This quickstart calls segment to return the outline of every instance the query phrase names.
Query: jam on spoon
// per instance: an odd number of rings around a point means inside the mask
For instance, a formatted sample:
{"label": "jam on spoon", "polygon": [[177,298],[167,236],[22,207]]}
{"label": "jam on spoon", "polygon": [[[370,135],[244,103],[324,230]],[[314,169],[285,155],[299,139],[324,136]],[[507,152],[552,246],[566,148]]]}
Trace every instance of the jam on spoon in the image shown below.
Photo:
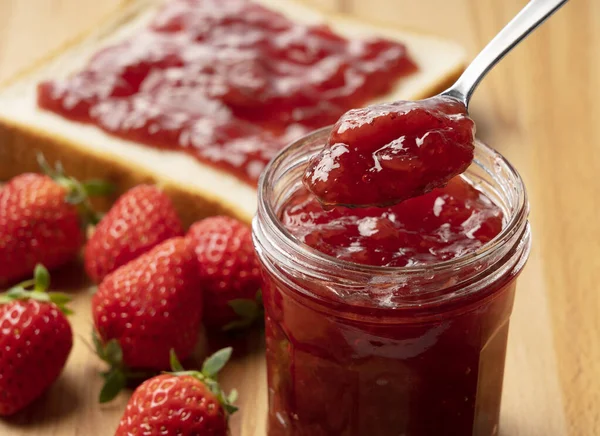
{"label": "jam on spoon", "polygon": [[321,203],[330,208],[334,206],[364,207],[371,206],[388,206],[426,193],[446,185],[450,179],[466,170],[473,158],[474,123],[467,115],[468,104],[475,89],[488,72],[515,46],[568,0],[532,1],[485,47],[450,88],[433,98],[413,102],[405,101],[378,105],[346,112],[334,126],[331,134],[323,150],[309,162],[303,181],[308,190],[314,194]]}
{"label": "jam on spoon", "polygon": [[445,186],[451,178],[465,171],[473,159],[474,143],[474,123],[467,115],[466,106],[457,99],[443,95],[417,102],[405,101],[377,105],[351,110],[344,114],[334,126],[327,143],[322,151],[311,160],[304,177],[305,186],[325,205],[370,206],[384,206],[394,204],[429,192],[433,189]]}

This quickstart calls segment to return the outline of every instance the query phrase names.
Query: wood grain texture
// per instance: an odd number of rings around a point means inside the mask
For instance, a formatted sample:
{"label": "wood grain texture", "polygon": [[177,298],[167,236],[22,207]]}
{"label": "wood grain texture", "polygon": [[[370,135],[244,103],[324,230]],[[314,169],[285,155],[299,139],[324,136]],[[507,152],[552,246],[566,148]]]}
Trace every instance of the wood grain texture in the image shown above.
{"label": "wood grain texture", "polygon": [[79,34],[87,31],[129,0],[103,0],[99,1],[55,0],[0,0],[0,82],[28,66],[32,63],[57,49]]}
{"label": "wood grain texture", "polygon": [[[529,189],[534,243],[530,261],[520,279],[510,334],[501,427],[503,436],[600,436],[600,294],[597,289],[600,278],[600,151],[600,1],[578,0],[569,4],[496,67],[477,92],[472,107],[480,137],[505,154],[521,172]],[[0,424],[0,435],[109,435],[116,426],[127,396],[107,406],[98,407],[95,402],[100,382],[95,373],[101,366],[79,339],[62,378],[32,410]],[[326,2],[325,7],[343,7],[363,19],[436,33],[462,42],[474,55],[524,4],[525,0],[420,0],[344,0]],[[94,18],[94,8],[105,8],[119,0],[99,2],[76,0],[0,0],[0,77],[8,75],[14,67],[55,44],[49,37],[67,38],[66,29],[78,28],[85,16]],[[235,360],[225,373],[225,385],[240,387],[242,411],[233,419],[233,436],[263,436],[266,399],[264,364],[260,350]],[[86,337],[91,325],[88,308],[90,288],[82,283],[72,286],[77,314],[73,321],[76,331]],[[26,13],[26,5],[40,5],[37,13]]]}

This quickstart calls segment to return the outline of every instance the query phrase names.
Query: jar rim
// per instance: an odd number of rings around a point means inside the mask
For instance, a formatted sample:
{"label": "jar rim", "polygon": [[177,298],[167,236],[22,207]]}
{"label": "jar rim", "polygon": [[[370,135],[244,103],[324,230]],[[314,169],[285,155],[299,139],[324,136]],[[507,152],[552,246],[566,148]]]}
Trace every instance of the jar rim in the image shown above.
{"label": "jar rim", "polygon": [[[266,201],[273,187],[273,177],[278,170],[288,154],[300,147],[306,142],[325,135],[331,130],[333,126],[327,126],[312,132],[288,145],[275,156],[267,166],[260,177],[258,187],[258,216],[267,218],[267,226],[278,233],[278,241],[284,244],[288,248],[293,249],[296,254],[312,263],[320,265],[326,268],[331,266],[362,275],[375,276],[427,274],[463,268],[478,262],[497,250],[500,246],[504,245],[507,239],[512,239],[516,233],[521,234],[525,232],[526,223],[529,210],[527,195],[523,181],[517,170],[499,153],[479,140],[475,139],[475,147],[494,158],[498,164],[504,166],[512,178],[517,192],[516,207],[500,233],[477,249],[465,255],[452,259],[424,265],[404,266],[381,266],[362,264],[340,259],[323,253],[299,240],[290,233],[282,223],[271,202]],[[473,163],[479,163],[476,158]]]}

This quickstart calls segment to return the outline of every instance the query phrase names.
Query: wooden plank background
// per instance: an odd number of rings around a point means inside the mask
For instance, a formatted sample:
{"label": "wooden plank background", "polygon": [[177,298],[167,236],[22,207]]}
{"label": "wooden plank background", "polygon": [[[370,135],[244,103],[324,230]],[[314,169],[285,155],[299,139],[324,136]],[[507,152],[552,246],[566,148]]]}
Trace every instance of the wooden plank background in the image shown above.
{"label": "wooden plank background", "polygon": [[[501,428],[503,436],[600,436],[600,180],[600,0],[573,0],[490,73],[474,97],[472,111],[478,125],[479,136],[504,153],[521,172],[529,189],[534,242],[530,263],[521,276],[510,335]],[[521,0],[305,0],[315,6],[352,13],[365,20],[416,29],[455,39],[475,54],[526,2]],[[5,78],[110,12],[121,0],[0,0],[0,79]],[[93,400],[99,384],[95,372],[101,366],[91,357],[79,339],[64,376],[34,410],[0,424],[0,435],[105,435],[114,430],[126,399],[125,395],[109,406],[97,407]],[[242,410],[233,421],[233,436],[264,436],[264,376],[260,352],[236,361],[228,370],[225,381],[242,389]],[[87,307],[90,289],[80,281],[74,307],[81,313],[73,321],[80,334],[87,335],[90,323]]]}

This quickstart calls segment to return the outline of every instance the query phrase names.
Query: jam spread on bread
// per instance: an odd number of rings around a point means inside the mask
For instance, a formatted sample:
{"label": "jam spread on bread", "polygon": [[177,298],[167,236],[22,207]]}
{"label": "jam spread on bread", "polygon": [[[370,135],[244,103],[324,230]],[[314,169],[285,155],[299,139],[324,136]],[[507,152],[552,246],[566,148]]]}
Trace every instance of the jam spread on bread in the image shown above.
{"label": "jam spread on bread", "polygon": [[472,161],[474,152],[474,123],[468,116],[464,104],[450,97],[438,96],[420,101],[403,101],[375,105],[360,109],[350,110],[337,121],[322,151],[312,159],[304,175],[304,184],[324,205],[369,206],[383,206],[395,204],[404,200],[421,195],[446,185],[451,178],[465,171]]}
{"label": "jam spread on bread", "polygon": [[255,184],[264,166],[284,145],[311,130],[334,123],[343,113],[391,90],[398,79],[417,70],[403,44],[376,38],[366,39],[346,39],[325,25],[299,25],[278,13],[251,1],[241,0],[170,0],[157,14],[148,26],[125,40],[104,48],[93,56],[83,69],[66,78],[43,82],[38,85],[38,106],[72,120],[93,124],[113,135],[160,148],[186,151],[204,162],[234,174],[244,181]]}

